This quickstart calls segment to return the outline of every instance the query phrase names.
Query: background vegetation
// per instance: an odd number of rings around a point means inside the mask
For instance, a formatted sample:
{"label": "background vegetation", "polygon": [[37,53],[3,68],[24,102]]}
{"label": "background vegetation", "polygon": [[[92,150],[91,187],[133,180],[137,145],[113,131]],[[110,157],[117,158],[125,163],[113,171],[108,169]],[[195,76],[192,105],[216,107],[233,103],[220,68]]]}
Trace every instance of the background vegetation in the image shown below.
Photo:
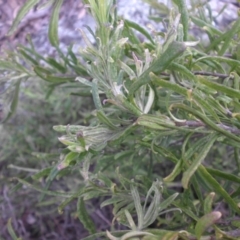
{"label": "background vegetation", "polygon": [[[4,108],[1,129],[1,176],[2,194],[1,205],[2,225],[6,226],[0,236],[6,240],[8,233],[14,239],[95,239],[203,239],[235,239],[239,238],[239,156],[239,98],[239,19],[231,23],[224,31],[215,26],[211,10],[207,3],[193,2],[189,10],[184,0],[172,0],[172,8],[156,1],[147,1],[152,6],[151,19],[163,23],[163,29],[149,31],[135,23],[118,17],[114,2],[110,0],[102,1],[89,0],[85,2],[96,22],[96,30],[87,28],[95,42],[90,41],[85,32],[81,32],[87,46],[75,54],[70,46],[67,51],[60,50],[58,38],[58,13],[63,1],[48,1],[53,5],[49,28],[49,42],[57,49],[56,57],[44,57],[37,53],[29,38],[29,47],[19,46],[15,52],[8,52],[0,61],[2,101]],[[20,10],[9,32],[14,32],[19,22],[39,0],[30,0]]]}

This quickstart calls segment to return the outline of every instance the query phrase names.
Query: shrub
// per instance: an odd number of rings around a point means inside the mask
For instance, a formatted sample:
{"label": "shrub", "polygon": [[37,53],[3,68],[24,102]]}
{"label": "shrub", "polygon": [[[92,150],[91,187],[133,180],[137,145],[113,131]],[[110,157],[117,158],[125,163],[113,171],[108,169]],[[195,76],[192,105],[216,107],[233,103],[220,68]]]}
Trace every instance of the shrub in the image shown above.
{"label": "shrub", "polygon": [[[15,87],[15,91],[9,114],[4,121],[8,120],[16,108],[19,87],[24,78],[37,77],[48,83],[49,90],[48,96],[54,88],[72,88],[73,95],[92,96],[95,109],[81,120],[81,124],[55,125],[54,130],[61,133],[59,140],[65,147],[61,150],[60,160],[54,165],[46,167],[27,179],[17,178],[20,184],[32,187],[46,195],[61,197],[63,200],[59,207],[60,212],[72,201],[77,200],[77,216],[91,235],[83,239],[138,239],[151,240],[165,238],[172,239],[239,238],[237,227],[240,223],[237,217],[240,212],[238,199],[239,189],[239,110],[239,63],[238,45],[240,19],[235,20],[224,33],[214,26],[211,11],[205,12],[204,5],[188,10],[184,0],[174,0],[172,9],[155,1],[147,1],[154,7],[158,17],[164,24],[165,30],[148,32],[145,28],[135,23],[118,17],[116,8],[111,0],[100,1],[88,0],[89,11],[96,21],[96,30],[87,29],[96,41],[91,42],[84,31],[81,31],[86,44],[80,51],[80,57],[73,52],[70,46],[66,54],[59,47],[57,32],[58,14],[62,1],[56,1],[49,25],[49,40],[59,54],[56,58],[44,58],[35,51],[33,46],[29,48],[20,45],[16,53],[0,61],[0,66],[4,74],[9,74],[7,78],[3,76],[7,85]],[[86,202],[95,198],[101,199],[101,207],[113,205],[113,214],[112,229],[105,232],[97,232],[96,227],[90,216]],[[58,191],[48,188],[55,178],[60,178],[79,172],[79,185],[68,191]],[[28,10],[38,2],[31,0],[19,12],[10,32],[14,31],[19,21]],[[206,33],[209,40],[207,43],[194,37],[191,30],[192,26],[198,27],[201,34]],[[43,177],[46,181],[46,186],[43,190],[38,183]],[[120,231],[115,230],[116,222],[126,227]],[[139,34],[145,38],[143,42],[139,40]]]}

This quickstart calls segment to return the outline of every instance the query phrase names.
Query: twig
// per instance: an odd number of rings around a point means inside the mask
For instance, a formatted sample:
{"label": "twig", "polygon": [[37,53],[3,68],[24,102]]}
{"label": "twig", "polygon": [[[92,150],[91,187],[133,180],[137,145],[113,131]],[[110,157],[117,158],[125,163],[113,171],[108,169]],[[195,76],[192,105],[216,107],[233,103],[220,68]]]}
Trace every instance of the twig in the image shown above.
{"label": "twig", "polygon": [[227,126],[222,124],[218,124],[216,125],[232,133],[236,134],[240,134],[240,129],[239,129],[232,127]]}
{"label": "twig", "polygon": [[106,218],[105,217],[101,212],[102,211],[98,210],[95,212],[105,223],[107,223],[108,226],[111,226],[111,222]]}
{"label": "twig", "polygon": [[[196,71],[194,71],[193,74],[195,75],[210,76],[222,78],[226,78],[230,76],[231,80],[232,78],[233,80],[234,76],[231,76],[227,74],[216,73],[212,72]],[[162,71],[161,75],[166,76],[170,76],[170,74],[163,72]]]}
{"label": "twig", "polygon": [[236,237],[240,237],[240,229],[235,229],[237,230],[228,231],[230,232],[225,232],[227,236]]}
{"label": "twig", "polygon": [[[222,78],[226,78],[230,76],[226,74],[216,73],[211,72],[197,71],[192,72],[195,74],[193,75],[197,75],[210,76]],[[235,78],[233,76],[230,78]]]}
{"label": "twig", "polygon": [[187,120],[184,122],[175,122],[175,125],[178,126],[184,126],[193,127],[197,127],[206,126],[205,123],[204,123],[200,121],[187,121]]}
{"label": "twig", "polygon": [[[178,126],[197,127],[201,127],[206,126],[206,124],[200,121],[187,121],[187,120],[184,122],[175,122],[175,125]],[[216,124],[217,126],[234,134],[240,135],[240,129],[234,127],[230,127],[226,125],[222,124]]]}

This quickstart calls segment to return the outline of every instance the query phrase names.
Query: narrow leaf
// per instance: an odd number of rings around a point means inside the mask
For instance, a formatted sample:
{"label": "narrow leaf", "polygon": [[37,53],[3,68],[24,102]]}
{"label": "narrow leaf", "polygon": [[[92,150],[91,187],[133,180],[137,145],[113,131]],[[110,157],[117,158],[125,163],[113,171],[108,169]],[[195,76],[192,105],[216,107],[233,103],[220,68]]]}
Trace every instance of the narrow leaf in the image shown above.
{"label": "narrow leaf", "polygon": [[130,95],[135,93],[135,91],[139,89],[141,86],[150,82],[150,78],[149,76],[150,72],[161,72],[165,70],[172,62],[174,60],[182,54],[186,49],[186,45],[183,43],[173,41],[168,47],[164,53],[160,55],[160,57],[156,60],[154,62],[146,71],[144,71],[140,77],[134,81],[129,90]]}
{"label": "narrow leaf", "polygon": [[153,44],[154,44],[154,42],[151,36],[143,27],[136,23],[125,19],[124,22],[127,26],[136,30],[141,33]]}
{"label": "narrow leaf", "polygon": [[28,0],[20,9],[16,17],[13,22],[13,23],[7,35],[10,35],[15,31],[17,27],[20,22],[29,11],[41,0]]}
{"label": "narrow leaf", "polygon": [[212,33],[214,33],[216,35],[222,35],[223,33],[219,30],[213,27],[213,26],[202,20],[201,19],[194,16],[192,16],[190,17],[193,23],[202,28],[205,27],[209,27],[207,28],[211,29]]}
{"label": "narrow leaf", "polygon": [[41,170],[37,173],[30,177],[32,177],[32,179],[37,180],[39,180],[41,178],[49,175],[51,171],[52,167],[47,167],[49,168],[45,168]]}
{"label": "narrow leaf", "polygon": [[179,232],[175,231],[172,231],[160,229],[147,229],[148,232],[154,234],[154,236],[145,236],[141,239],[144,240],[161,240],[159,239],[164,240],[175,240],[180,239],[179,236]]}
{"label": "narrow leaf", "polygon": [[80,197],[78,198],[77,211],[78,217],[81,222],[84,226],[89,232],[91,234],[97,233],[96,232],[95,225],[93,221],[90,217],[88,213],[86,208],[85,203],[82,197]]}
{"label": "narrow leaf", "polygon": [[77,77],[76,80],[77,81],[87,86],[92,87],[92,82],[91,81],[81,77]]}
{"label": "narrow leaf", "polygon": [[200,165],[198,169],[199,172],[206,181],[212,188],[212,189],[222,197],[223,197],[228,204],[239,214],[240,212],[240,210],[237,204],[232,198],[226,191],[217,181],[215,178],[213,178],[211,174],[209,174],[205,167],[202,165]]}
{"label": "narrow leaf", "polygon": [[49,40],[52,45],[53,46],[58,47],[59,43],[58,34],[58,25],[59,13],[61,6],[63,2],[63,0],[57,0],[53,9],[53,11],[51,17],[49,26],[48,33]]}
{"label": "narrow leaf", "polygon": [[184,37],[183,40],[186,41],[187,41],[188,37],[188,24],[189,26],[188,19],[189,19],[187,6],[185,0],[173,0],[174,3],[178,6],[180,14],[181,14],[181,22],[183,26]]}
{"label": "narrow leaf", "polygon": [[221,57],[224,54],[229,47],[230,45],[230,43],[234,37],[234,35],[240,31],[240,19],[238,18],[235,22],[232,27],[229,31],[225,33],[225,37],[224,42],[221,49],[220,49],[218,53]]}
{"label": "narrow leaf", "polygon": [[27,53],[26,52],[23,48],[18,48],[18,51],[22,54],[25,59],[29,61],[34,65],[39,65],[39,63],[31,56]]}
{"label": "narrow leaf", "polygon": [[163,179],[165,183],[166,182],[170,182],[174,181],[175,178],[181,173],[182,169],[182,162],[180,159],[175,166],[173,170],[168,176]]}
{"label": "narrow leaf", "polygon": [[211,175],[222,178],[223,179],[238,183],[240,183],[240,177],[236,176],[237,175],[231,174],[226,172],[211,168],[206,168],[206,169]]}
{"label": "narrow leaf", "polygon": [[163,211],[164,210],[173,203],[173,202],[177,197],[179,194],[180,193],[176,193],[170,196],[166,199],[160,203],[159,207],[159,211]]}
{"label": "narrow leaf", "polygon": [[52,196],[70,197],[71,197],[72,194],[71,193],[61,192],[52,191],[48,190],[42,189],[42,187],[37,186],[30,183],[25,180],[17,178],[16,178],[20,183],[26,186],[34,189],[44,194]]}
{"label": "narrow leaf", "polygon": [[220,127],[218,127],[215,123],[205,116],[198,111],[195,110],[183,104],[174,104],[173,103],[172,108],[175,107],[183,109],[192,114],[201,120],[207,125],[216,131],[223,134],[224,135],[236,141],[240,142],[240,138],[230,132],[227,131]]}
{"label": "narrow leaf", "polygon": [[216,194],[213,192],[211,192],[211,194],[210,192],[204,200],[204,206],[203,204],[204,213],[207,214],[211,212],[212,210],[213,200]]}
{"label": "narrow leaf", "polygon": [[138,221],[138,230],[141,230],[143,226],[143,217],[144,219],[143,213],[143,209],[142,207],[140,198],[137,188],[132,185],[131,186],[131,194],[133,198],[135,207],[137,213]]}
{"label": "narrow leaf", "polygon": [[194,62],[194,66],[197,62],[205,62],[206,64],[206,60],[208,65],[209,65],[213,63],[216,64],[221,64],[219,63],[223,62],[231,66],[232,67],[236,67],[240,65],[240,61],[233,59],[225,57],[216,56],[212,56],[208,55],[209,56],[204,56],[200,58],[199,58]]}
{"label": "narrow leaf", "polygon": [[50,75],[46,75],[43,80],[45,80],[51,83],[64,83],[71,82],[75,81],[75,76],[71,77],[72,76],[66,77],[68,76],[64,77]]}
{"label": "narrow leaf", "polygon": [[199,82],[213,89],[221,92],[224,93],[230,97],[234,97],[240,99],[240,94],[239,90],[236,90],[232,88],[228,87],[218,83],[216,83],[212,81],[210,81],[205,78],[198,78]]}
{"label": "narrow leaf", "polygon": [[[183,174],[182,182],[183,188],[187,189],[188,188],[188,184],[190,179],[195,172],[203,161],[212,147],[215,141],[217,140],[218,136],[219,135],[214,134],[213,133],[208,142],[207,142],[201,151],[194,160],[190,166]],[[187,158],[186,160],[188,160]]]}
{"label": "narrow leaf", "polygon": [[101,110],[103,108],[102,105],[99,95],[98,87],[97,82],[97,81],[95,78],[92,82],[92,94],[95,106],[97,110]]}
{"label": "narrow leaf", "polygon": [[114,125],[110,119],[106,116],[104,112],[100,110],[101,111],[97,111],[97,116],[100,122],[104,123],[106,125],[111,129],[113,130],[117,130],[118,128],[118,127]]}
{"label": "narrow leaf", "polygon": [[21,80],[18,80],[16,84],[13,98],[10,108],[10,110],[8,114],[5,119],[4,119],[2,123],[4,123],[10,119],[16,111],[18,103],[19,95],[20,86]]}
{"label": "narrow leaf", "polygon": [[67,69],[66,67],[56,61],[54,58],[48,57],[46,60],[46,62],[54,68],[61,72],[62,73],[66,73]]}
{"label": "narrow leaf", "polygon": [[16,234],[13,229],[11,222],[11,218],[10,218],[7,223],[7,228],[10,235],[13,240],[21,240],[21,238],[18,238]]}
{"label": "narrow leaf", "polygon": [[198,240],[199,240],[206,229],[212,225],[218,220],[220,219],[222,215],[221,212],[215,211],[205,215],[198,220],[195,229],[195,233]]}

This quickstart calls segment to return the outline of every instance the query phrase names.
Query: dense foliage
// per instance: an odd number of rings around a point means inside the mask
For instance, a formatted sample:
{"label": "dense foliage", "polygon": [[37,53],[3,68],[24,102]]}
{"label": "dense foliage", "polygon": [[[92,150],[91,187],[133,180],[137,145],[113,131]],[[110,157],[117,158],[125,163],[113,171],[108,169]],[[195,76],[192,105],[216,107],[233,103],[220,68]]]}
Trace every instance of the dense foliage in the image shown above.
{"label": "dense foliage", "polygon": [[[77,124],[73,125],[76,119],[69,118],[67,124],[57,120],[53,129],[60,133],[58,140],[62,143],[59,158],[53,153],[50,159],[56,162],[44,164],[43,169],[24,178],[18,177],[18,187],[28,186],[42,193],[42,200],[45,195],[54,196],[62,201],[58,208],[61,213],[70,202],[77,200],[77,216],[89,232],[89,236],[83,239],[134,239],[155,240],[164,238],[169,239],[237,239],[240,235],[237,229],[239,222],[240,165],[239,161],[240,123],[240,79],[239,40],[240,18],[230,24],[224,33],[216,27],[209,6],[197,1],[188,10],[184,0],[173,0],[171,9],[156,1],[145,1],[152,5],[152,19],[162,23],[163,30],[154,29],[150,32],[136,23],[119,18],[113,0],[86,0],[89,10],[96,22],[96,29],[80,30],[87,46],[78,53],[73,52],[71,46],[65,52],[60,48],[57,35],[59,10],[63,1],[50,1],[53,5],[52,15],[49,25],[49,41],[56,49],[58,54],[55,58],[43,56],[37,53],[34,47],[19,46],[15,53],[10,53],[0,60],[1,82],[5,89],[5,100],[9,105],[9,112],[3,122],[7,122],[16,110],[19,96],[35,77],[46,82],[45,94],[49,97],[61,88],[69,94],[64,99],[75,97],[80,103],[80,109],[69,109],[69,117],[73,112],[81,112]],[[92,199],[100,199],[102,208],[112,204],[113,213],[112,228],[105,232],[97,232],[95,225],[89,214],[90,209],[87,204]],[[77,184],[73,184],[69,191],[58,191],[51,188],[51,184],[57,179],[65,179],[73,175],[77,180]],[[20,10],[9,33],[14,31],[22,18],[40,0],[29,0]],[[49,152],[36,153],[43,161],[51,155],[51,142],[48,142]],[[13,238],[17,239],[9,222],[8,226]],[[124,226],[122,230],[116,231],[117,223]],[[193,28],[197,28],[198,36],[194,36]],[[45,132],[46,137],[53,132]],[[45,186],[41,185],[44,178]],[[56,103],[64,102],[60,99]]]}

